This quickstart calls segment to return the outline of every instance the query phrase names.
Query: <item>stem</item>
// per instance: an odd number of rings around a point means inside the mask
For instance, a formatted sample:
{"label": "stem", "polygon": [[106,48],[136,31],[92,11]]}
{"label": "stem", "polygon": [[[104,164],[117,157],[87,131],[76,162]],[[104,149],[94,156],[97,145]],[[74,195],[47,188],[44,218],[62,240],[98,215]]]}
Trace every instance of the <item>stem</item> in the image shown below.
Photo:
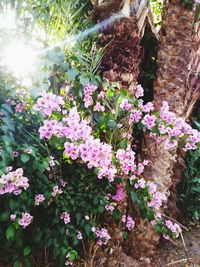
{"label": "stem", "polygon": [[[119,99],[118,97],[115,111],[114,120],[117,121],[117,119],[119,111]],[[109,140],[109,144],[113,143],[112,142],[113,137],[114,133],[115,132],[112,132]]]}

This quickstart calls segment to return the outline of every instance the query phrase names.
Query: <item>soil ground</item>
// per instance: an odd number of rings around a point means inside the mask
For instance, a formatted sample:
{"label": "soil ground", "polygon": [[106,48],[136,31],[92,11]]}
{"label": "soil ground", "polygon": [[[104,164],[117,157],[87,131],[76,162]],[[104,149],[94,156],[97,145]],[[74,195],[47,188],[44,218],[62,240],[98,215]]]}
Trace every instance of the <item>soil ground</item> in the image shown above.
{"label": "soil ground", "polygon": [[[186,231],[183,232],[183,236],[185,241],[185,248],[182,240],[180,237],[177,241],[177,245],[172,244],[166,241],[161,242],[154,256],[152,257],[140,258],[140,260],[129,262],[125,260],[125,265],[121,264],[121,267],[159,267],[200,267],[200,224],[192,227],[188,232]],[[185,251],[187,248],[188,252]]]}
{"label": "soil ground", "polygon": [[109,264],[103,256],[98,258],[99,260],[91,267],[200,267],[200,224],[191,227],[190,231],[183,231],[183,238],[185,242],[185,247],[181,238],[177,239],[176,245],[169,242],[165,240],[161,241],[153,257],[142,257],[139,259],[133,259],[133,258],[121,253],[115,258],[115,257],[109,260]]}

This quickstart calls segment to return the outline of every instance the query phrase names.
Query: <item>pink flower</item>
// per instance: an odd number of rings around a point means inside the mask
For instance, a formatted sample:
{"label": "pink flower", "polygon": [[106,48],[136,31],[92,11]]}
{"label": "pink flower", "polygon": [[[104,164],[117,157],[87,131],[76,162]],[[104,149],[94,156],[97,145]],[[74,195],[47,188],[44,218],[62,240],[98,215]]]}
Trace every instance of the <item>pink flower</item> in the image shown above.
{"label": "pink flower", "polygon": [[28,148],[24,150],[24,153],[29,154],[33,153],[32,152],[32,148]]}
{"label": "pink flower", "polygon": [[23,227],[24,228],[25,228],[32,222],[33,218],[33,216],[32,216],[28,213],[27,212],[23,212],[22,215],[21,219],[17,222]]}
{"label": "pink flower", "polygon": [[111,211],[111,212],[116,208],[112,205],[106,205],[105,208],[107,211]]}
{"label": "pink flower", "polygon": [[55,165],[54,157],[52,156],[50,156],[49,166],[50,165],[52,167],[56,166]]}
{"label": "pink flower", "polygon": [[25,103],[20,103],[16,105],[15,110],[16,113],[20,113],[26,108],[27,104]]}
{"label": "pink flower", "polygon": [[18,157],[19,153],[18,151],[14,151],[13,154],[14,157]]}
{"label": "pink flower", "polygon": [[147,128],[147,129],[151,130],[155,125],[156,117],[153,115],[146,114],[143,119],[142,122]]}
{"label": "pink flower", "polygon": [[120,108],[124,110],[129,110],[133,107],[132,106],[129,102],[128,99],[123,99],[121,105],[120,103]]}
{"label": "pink flower", "polygon": [[13,221],[17,220],[16,219],[16,214],[11,214],[10,216],[10,220]]}
{"label": "pink flower", "polygon": [[174,122],[176,118],[174,113],[169,111],[169,106],[167,102],[165,101],[163,101],[162,106],[160,110],[160,115],[161,119],[162,119],[166,122],[170,124],[174,123]]}
{"label": "pink flower", "polygon": [[139,179],[135,185],[136,190],[137,189],[140,188],[145,188],[146,184],[146,181],[142,178],[140,179]]}
{"label": "pink flower", "polygon": [[166,223],[167,228],[169,228],[170,229],[172,233],[174,233],[177,238],[179,235],[182,231],[179,225],[176,223],[173,224],[171,220],[166,220],[165,225]]}
{"label": "pink flower", "polygon": [[140,110],[134,109],[131,111],[131,113],[129,117],[129,124],[132,124],[134,122],[135,123],[139,122],[142,116],[142,112]]}
{"label": "pink flower", "polygon": [[91,230],[93,233],[96,232],[96,227],[93,226],[91,229]]}
{"label": "pink flower", "polygon": [[78,146],[74,145],[73,143],[65,142],[64,147],[65,147],[65,151],[66,155],[70,156],[73,160],[77,159],[79,156],[79,150]]}
{"label": "pink flower", "polygon": [[122,184],[117,184],[117,191],[115,195],[113,197],[112,195],[112,200],[114,200],[118,202],[124,199],[125,195],[124,188]]}
{"label": "pink flower", "polygon": [[71,260],[71,256],[69,252],[66,256],[66,258],[65,265],[70,266],[68,265],[72,266],[73,265],[73,261]]}
{"label": "pink flower", "polygon": [[136,98],[143,97],[144,95],[144,90],[141,85],[137,85],[135,95]]}
{"label": "pink flower", "polygon": [[62,179],[59,179],[59,181],[62,187],[65,187],[67,184],[67,182]]}
{"label": "pink flower", "polygon": [[97,243],[97,244],[101,246],[102,245],[106,245],[109,240],[110,238],[111,240],[111,238],[107,230],[108,229],[103,228],[100,230],[96,230],[95,233],[96,237],[98,238]]}
{"label": "pink flower", "polygon": [[45,198],[43,194],[39,194],[35,196],[35,205],[39,205],[41,203],[45,200]]}
{"label": "pink flower", "polygon": [[94,107],[94,111],[100,112],[104,112],[105,111],[105,107],[103,106],[102,106],[98,101]]}
{"label": "pink flower", "polygon": [[123,172],[126,174],[127,174],[131,171],[132,172],[134,172],[136,168],[135,161],[135,152],[130,149],[125,150],[123,149],[119,149],[116,153],[116,157],[120,164]]}
{"label": "pink flower", "polygon": [[154,192],[152,196],[152,200],[148,203],[148,206],[153,207],[155,209],[159,209],[162,205],[163,202],[167,200],[166,195],[164,193],[158,192]]}
{"label": "pink flower", "polygon": [[132,219],[130,215],[123,215],[121,221],[122,219],[122,221],[126,226],[129,231],[133,229],[135,225],[135,223],[133,219]]}
{"label": "pink flower", "polygon": [[77,234],[77,239],[82,240],[83,239],[82,234],[79,230]]}
{"label": "pink flower", "polygon": [[95,91],[98,88],[94,85],[92,84],[88,84],[86,85],[85,85],[83,90],[84,94],[84,100],[83,98],[84,104],[84,106],[87,108],[92,105],[93,105],[93,100],[92,95]]}
{"label": "pink flower", "polygon": [[172,140],[166,139],[164,148],[167,149],[171,149],[177,147],[178,143],[178,141],[176,140]]}
{"label": "pink flower", "polygon": [[149,113],[149,112],[154,110],[154,107],[152,102],[149,102],[144,105],[141,105],[141,108],[143,112]]}
{"label": "pink flower", "polygon": [[59,186],[54,186],[53,188],[53,192],[50,194],[55,197],[56,195],[61,194],[64,192],[62,190],[57,187]]}
{"label": "pink flower", "polygon": [[60,215],[60,219],[62,219],[63,220],[65,224],[67,224],[71,221],[70,216],[71,215],[67,212],[62,212]]}

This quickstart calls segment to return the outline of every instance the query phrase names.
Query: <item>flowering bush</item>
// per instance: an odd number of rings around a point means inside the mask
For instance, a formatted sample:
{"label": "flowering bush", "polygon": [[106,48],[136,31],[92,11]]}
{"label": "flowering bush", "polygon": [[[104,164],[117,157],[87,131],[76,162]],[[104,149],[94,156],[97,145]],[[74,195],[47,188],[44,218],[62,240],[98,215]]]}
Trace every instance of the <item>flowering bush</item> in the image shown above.
{"label": "flowering bush", "polygon": [[175,116],[169,109],[168,105],[165,101],[160,111],[155,111],[151,102],[145,104],[142,100],[143,92],[142,86],[138,85],[135,95],[131,96],[116,83],[112,84],[105,83],[100,91],[98,84],[88,84],[75,90],[65,93],[61,90],[60,95],[56,95],[51,92],[44,92],[35,101],[26,95],[26,105],[16,113],[16,104],[14,100],[1,104],[1,136],[0,143],[2,147],[1,156],[3,160],[0,167],[0,190],[2,199],[1,214],[0,218],[1,224],[0,230],[5,244],[14,251],[12,260],[15,266],[21,262],[27,266],[33,266],[33,257],[37,262],[38,257],[42,257],[49,261],[55,261],[56,266],[71,265],[79,257],[83,256],[82,252],[89,240],[100,246],[108,245],[112,237],[102,219],[102,215],[112,216],[125,232],[134,231],[135,221],[131,214],[121,213],[119,207],[127,195],[138,206],[142,217],[146,217],[152,224],[157,232],[162,233],[165,238],[176,238],[181,230],[179,226],[166,219],[162,216],[161,207],[168,197],[163,193],[159,192],[159,186],[142,176],[146,165],[150,163],[146,159],[139,160],[136,152],[132,149],[133,135],[132,131],[136,125],[141,129],[155,138],[156,142],[164,142],[166,149],[172,149],[178,145],[182,146],[186,150],[199,148],[200,134],[182,119]]}

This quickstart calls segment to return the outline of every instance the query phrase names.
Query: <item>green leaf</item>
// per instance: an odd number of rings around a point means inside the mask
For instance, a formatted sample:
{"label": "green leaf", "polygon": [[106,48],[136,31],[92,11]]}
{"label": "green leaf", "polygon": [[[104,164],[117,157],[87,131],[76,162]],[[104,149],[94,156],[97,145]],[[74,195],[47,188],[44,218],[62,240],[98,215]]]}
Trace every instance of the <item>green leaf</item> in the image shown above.
{"label": "green leaf", "polygon": [[30,155],[26,154],[22,154],[21,157],[20,157],[22,162],[25,163],[29,161],[30,157]]}
{"label": "green leaf", "polygon": [[15,234],[15,230],[13,226],[12,225],[8,227],[6,231],[6,236],[7,240],[12,240]]}
{"label": "green leaf", "polygon": [[77,251],[73,250],[71,251],[70,252],[70,258],[73,262],[74,261],[77,259],[78,255]]}
{"label": "green leaf", "polygon": [[70,81],[74,80],[79,73],[79,70],[77,69],[70,69],[69,71],[68,69],[67,75],[68,73],[68,77]]}
{"label": "green leaf", "polygon": [[139,200],[138,195],[136,192],[132,191],[131,192],[131,198],[134,203],[138,203]]}
{"label": "green leaf", "polygon": [[109,129],[113,131],[114,130],[115,130],[117,125],[115,121],[114,120],[110,120],[109,119],[108,124]]}
{"label": "green leaf", "polygon": [[10,215],[9,211],[5,211],[7,212],[2,213],[0,219],[0,221],[7,221],[9,219]]}
{"label": "green leaf", "polygon": [[90,235],[91,231],[91,226],[88,224],[86,224],[84,228],[85,228],[85,231],[88,236]]}
{"label": "green leaf", "polygon": [[14,267],[20,267],[21,265],[19,260],[15,261],[15,262],[13,266]]}
{"label": "green leaf", "polygon": [[90,81],[91,80],[87,77],[82,75],[80,77],[80,82],[83,86],[89,83]]}
{"label": "green leaf", "polygon": [[11,211],[15,211],[18,207],[19,206],[18,202],[12,199],[11,199],[9,203],[9,208],[10,206]]}
{"label": "green leaf", "polygon": [[27,246],[26,246],[23,251],[23,255],[26,256],[28,256],[31,252],[31,248]]}

